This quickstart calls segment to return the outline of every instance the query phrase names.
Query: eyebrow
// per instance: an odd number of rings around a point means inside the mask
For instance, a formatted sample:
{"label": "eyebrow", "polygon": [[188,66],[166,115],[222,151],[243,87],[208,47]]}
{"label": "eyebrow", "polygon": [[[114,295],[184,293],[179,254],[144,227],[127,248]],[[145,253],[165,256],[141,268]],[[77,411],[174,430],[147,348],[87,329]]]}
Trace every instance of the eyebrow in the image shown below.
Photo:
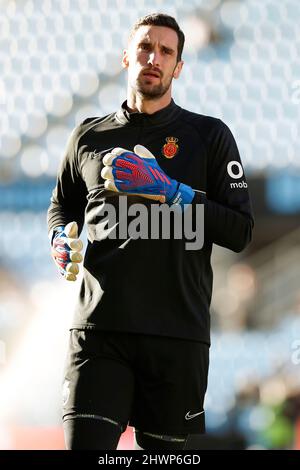
{"label": "eyebrow", "polygon": [[[160,47],[168,51],[168,52],[175,53],[174,49],[173,49],[168,46],[161,44]],[[152,44],[151,41],[150,41],[146,39],[142,39],[138,44],[138,46],[140,46],[144,44],[148,44],[150,45]]]}

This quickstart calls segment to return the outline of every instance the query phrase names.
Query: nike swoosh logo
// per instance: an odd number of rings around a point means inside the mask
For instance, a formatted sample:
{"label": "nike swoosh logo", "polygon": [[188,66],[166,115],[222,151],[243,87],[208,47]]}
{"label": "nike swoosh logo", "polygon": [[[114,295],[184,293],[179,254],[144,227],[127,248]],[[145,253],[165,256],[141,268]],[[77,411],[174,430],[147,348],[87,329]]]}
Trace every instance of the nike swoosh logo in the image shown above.
{"label": "nike swoosh logo", "polygon": [[110,152],[114,147],[113,147],[100,151],[94,150],[92,153],[92,159],[94,159],[100,157],[105,154]]}
{"label": "nike swoosh logo", "polygon": [[185,416],[185,419],[188,420],[193,418],[204,413],[204,410],[200,412],[195,414],[190,414],[190,410]]}

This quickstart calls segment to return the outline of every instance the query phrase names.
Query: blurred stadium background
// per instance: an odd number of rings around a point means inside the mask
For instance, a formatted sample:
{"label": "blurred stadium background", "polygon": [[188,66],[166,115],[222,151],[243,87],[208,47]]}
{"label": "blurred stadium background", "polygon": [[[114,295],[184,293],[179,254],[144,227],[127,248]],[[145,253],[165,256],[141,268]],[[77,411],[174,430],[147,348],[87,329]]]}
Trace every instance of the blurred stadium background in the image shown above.
{"label": "blurred stadium background", "polygon": [[[300,4],[299,0],[163,0],[0,0],[0,352],[0,449],[63,449],[60,412],[62,371],[68,332],[79,283],[75,285],[62,281],[50,257],[46,225],[46,212],[60,159],[72,128],[86,117],[108,114],[116,109],[125,98],[126,74],[121,71],[121,57],[129,29],[138,17],[154,11],[161,11],[175,16],[186,34],[185,63],[181,78],[174,85],[174,101],[187,109],[221,118],[230,126],[238,143],[251,191],[256,220],[255,238],[247,251],[239,255],[216,247],[213,261],[215,273],[214,293],[211,312],[213,328],[208,392],[206,400],[207,424],[210,447],[276,449],[300,449],[300,138]],[[129,427],[118,446],[122,449],[132,448],[132,431]]]}

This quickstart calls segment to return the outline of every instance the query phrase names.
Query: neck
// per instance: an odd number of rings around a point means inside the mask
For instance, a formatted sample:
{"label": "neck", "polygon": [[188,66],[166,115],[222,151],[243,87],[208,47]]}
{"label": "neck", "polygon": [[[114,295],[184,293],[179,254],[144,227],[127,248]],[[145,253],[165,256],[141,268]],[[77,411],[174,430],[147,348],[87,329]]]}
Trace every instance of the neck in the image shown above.
{"label": "neck", "polygon": [[171,101],[171,94],[167,93],[158,99],[146,99],[140,95],[136,93],[131,90],[128,90],[127,97],[127,107],[130,112],[138,112],[143,113],[152,114],[169,105]]}

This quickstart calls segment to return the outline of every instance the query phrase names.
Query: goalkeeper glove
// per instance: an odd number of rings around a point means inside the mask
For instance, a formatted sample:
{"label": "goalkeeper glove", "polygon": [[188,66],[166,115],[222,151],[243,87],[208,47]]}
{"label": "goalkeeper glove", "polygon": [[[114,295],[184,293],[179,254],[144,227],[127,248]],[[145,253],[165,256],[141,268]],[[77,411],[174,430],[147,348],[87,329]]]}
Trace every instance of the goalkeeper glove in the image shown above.
{"label": "goalkeeper glove", "polygon": [[168,177],[158,164],[154,155],[147,149],[141,145],[135,145],[134,152],[121,148],[115,148],[103,158],[103,162],[104,166],[101,172],[102,179],[105,179],[105,188],[109,190],[139,195],[147,198],[159,200],[161,202],[165,202],[170,205],[175,204],[180,205],[183,209],[184,205],[192,202],[195,193],[191,187],[177,181]]}
{"label": "goalkeeper glove", "polygon": [[78,264],[83,260],[82,256],[80,252],[83,247],[82,241],[78,237],[78,227],[76,222],[71,222],[65,226],[57,227],[53,232],[51,245],[52,247],[51,254],[60,272],[65,278],[67,280],[72,281],[76,281],[76,276],[79,272]]}

